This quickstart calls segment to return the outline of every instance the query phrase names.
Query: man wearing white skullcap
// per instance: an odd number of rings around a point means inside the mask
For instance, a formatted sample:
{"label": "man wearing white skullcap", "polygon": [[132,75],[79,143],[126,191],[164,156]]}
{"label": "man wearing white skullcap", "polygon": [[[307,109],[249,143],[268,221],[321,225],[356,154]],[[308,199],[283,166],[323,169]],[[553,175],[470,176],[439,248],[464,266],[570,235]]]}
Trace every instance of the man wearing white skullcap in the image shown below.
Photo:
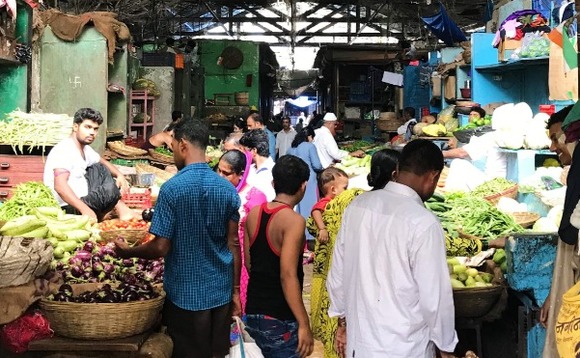
{"label": "man wearing white skullcap", "polygon": [[335,114],[331,112],[325,114],[324,119],[323,117],[324,122],[321,128],[315,130],[314,144],[317,149],[318,155],[323,168],[327,168],[336,161],[340,161],[345,157],[349,155],[357,157],[362,157],[365,155],[364,151],[359,150],[351,153],[339,149],[334,137],[336,134],[336,124],[337,118]]}

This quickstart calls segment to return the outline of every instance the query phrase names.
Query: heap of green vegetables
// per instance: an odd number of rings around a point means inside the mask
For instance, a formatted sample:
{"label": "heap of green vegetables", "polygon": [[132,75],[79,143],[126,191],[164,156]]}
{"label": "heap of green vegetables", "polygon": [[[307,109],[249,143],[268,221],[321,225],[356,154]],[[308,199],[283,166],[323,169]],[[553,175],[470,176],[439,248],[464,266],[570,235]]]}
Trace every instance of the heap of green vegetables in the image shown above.
{"label": "heap of green vegetables", "polygon": [[502,192],[513,187],[516,183],[510,181],[504,178],[495,178],[488,181],[476,187],[470,194],[474,196],[482,198],[488,196],[494,195]]}
{"label": "heap of green vegetables", "polygon": [[164,147],[156,147],[154,151],[159,154],[167,156],[173,157],[173,152],[170,150]]}
{"label": "heap of green vegetables", "polygon": [[453,196],[444,197],[442,196],[435,196],[426,203],[426,206],[436,214],[440,218],[442,225],[447,232],[455,232],[460,230],[468,234],[483,238],[488,238],[493,239],[505,235],[513,233],[522,232],[524,229],[514,221],[513,217],[500,211],[487,201],[481,198],[468,194],[462,195],[452,194]]}
{"label": "heap of green vegetables", "polygon": [[35,113],[27,113],[16,110],[7,114],[5,121],[0,121],[0,144],[11,145],[14,151],[24,153],[24,146],[29,146],[29,152],[36,148],[42,148],[43,152],[46,146],[53,146],[69,136],[72,130],[73,119],[65,114]]}
{"label": "heap of green vegetables", "polygon": [[32,181],[17,185],[12,197],[0,206],[0,220],[6,221],[28,215],[34,215],[36,207],[52,207],[59,208],[59,204],[55,199],[50,189],[42,183]]}
{"label": "heap of green vegetables", "polygon": [[374,143],[363,140],[358,140],[353,143],[345,146],[344,145],[343,150],[350,152],[352,152],[366,148],[374,145]]}

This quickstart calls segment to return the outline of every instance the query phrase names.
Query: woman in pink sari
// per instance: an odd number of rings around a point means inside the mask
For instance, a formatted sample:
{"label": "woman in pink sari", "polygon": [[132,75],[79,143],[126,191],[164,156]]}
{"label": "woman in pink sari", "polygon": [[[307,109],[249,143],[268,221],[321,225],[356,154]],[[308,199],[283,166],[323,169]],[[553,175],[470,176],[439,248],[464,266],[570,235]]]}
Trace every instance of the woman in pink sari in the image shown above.
{"label": "woman in pink sari", "polygon": [[235,186],[240,197],[241,205],[239,210],[240,218],[238,233],[242,257],[242,264],[240,282],[240,295],[242,307],[242,313],[245,314],[245,310],[247,290],[249,275],[245,266],[244,251],[244,226],[247,215],[252,208],[261,204],[267,202],[265,194],[251,185],[247,183],[247,178],[250,173],[250,169],[252,162],[251,154],[248,152],[244,152],[237,150],[231,150],[222,155],[217,166],[216,170],[218,174],[226,179]]}

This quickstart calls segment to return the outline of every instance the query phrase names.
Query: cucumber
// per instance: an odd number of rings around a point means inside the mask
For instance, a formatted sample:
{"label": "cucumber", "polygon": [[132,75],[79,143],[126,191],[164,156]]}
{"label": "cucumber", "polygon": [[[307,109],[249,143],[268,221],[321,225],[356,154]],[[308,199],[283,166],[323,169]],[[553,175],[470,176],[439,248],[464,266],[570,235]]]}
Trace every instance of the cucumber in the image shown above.
{"label": "cucumber", "polygon": [[60,248],[65,252],[71,252],[75,250],[78,247],[79,243],[78,241],[74,240],[67,240],[65,241],[60,241],[56,249]]}
{"label": "cucumber", "polygon": [[65,237],[66,236],[68,240],[85,241],[89,239],[91,235],[92,234],[88,231],[78,229],[80,230],[72,230],[65,233]]}

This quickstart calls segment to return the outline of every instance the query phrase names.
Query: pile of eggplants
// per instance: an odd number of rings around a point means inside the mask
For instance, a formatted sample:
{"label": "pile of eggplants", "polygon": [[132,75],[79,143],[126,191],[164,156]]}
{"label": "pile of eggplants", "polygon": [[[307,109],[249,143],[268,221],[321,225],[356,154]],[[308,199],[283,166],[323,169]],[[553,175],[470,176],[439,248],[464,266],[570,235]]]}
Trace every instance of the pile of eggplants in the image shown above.
{"label": "pile of eggplants", "polygon": [[150,283],[145,281],[136,281],[132,283],[122,282],[118,286],[114,287],[109,284],[104,284],[100,289],[92,291],[86,291],[78,295],[73,295],[73,288],[68,284],[61,285],[58,292],[47,297],[49,300],[61,302],[90,303],[117,303],[149,300],[159,296]]}
{"label": "pile of eggplants", "polygon": [[57,273],[61,275],[65,283],[107,283],[124,282],[130,284],[141,281],[149,282],[150,284],[161,283],[163,279],[164,263],[163,258],[155,260],[138,259],[136,258],[126,259],[118,258],[114,250],[115,244],[111,243],[101,246],[92,241],[87,241],[81,249],[77,251],[69,258],[68,262],[53,261],[53,268]]}

